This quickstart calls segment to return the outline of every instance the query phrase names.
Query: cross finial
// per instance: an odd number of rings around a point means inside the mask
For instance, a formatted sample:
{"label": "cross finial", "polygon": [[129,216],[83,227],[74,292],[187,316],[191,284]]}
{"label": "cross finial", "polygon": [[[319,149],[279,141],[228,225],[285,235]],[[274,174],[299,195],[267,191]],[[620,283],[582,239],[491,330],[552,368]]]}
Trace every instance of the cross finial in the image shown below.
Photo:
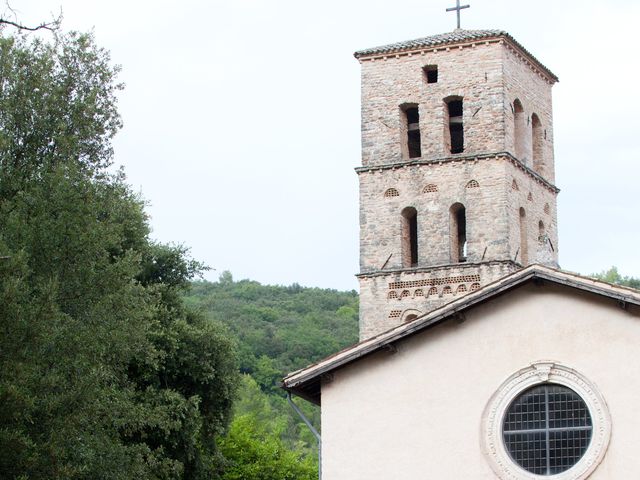
{"label": "cross finial", "polygon": [[456,11],[457,13],[457,28],[459,29],[461,28],[460,17],[460,11],[463,9],[470,8],[470,5],[466,5],[462,6],[460,4],[460,0],[456,0],[456,7],[447,8],[446,10],[447,12]]}

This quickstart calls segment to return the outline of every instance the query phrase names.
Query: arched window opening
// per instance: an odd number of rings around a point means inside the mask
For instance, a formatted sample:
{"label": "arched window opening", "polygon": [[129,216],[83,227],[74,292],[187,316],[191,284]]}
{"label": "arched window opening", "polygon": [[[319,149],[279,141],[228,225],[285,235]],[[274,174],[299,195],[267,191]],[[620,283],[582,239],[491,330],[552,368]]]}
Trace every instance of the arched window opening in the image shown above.
{"label": "arched window opening", "polygon": [[417,316],[416,314],[408,314],[404,320],[405,322],[409,322],[414,320],[418,317]]}
{"label": "arched window opening", "polygon": [[543,144],[544,133],[541,122],[537,114],[532,114],[532,149],[533,167],[538,173],[542,173],[544,167]]}
{"label": "arched window opening", "polygon": [[520,263],[525,267],[528,263],[528,240],[526,218],[526,213],[524,208],[520,208],[519,213],[520,237]]}
{"label": "arched window opening", "polygon": [[466,219],[466,209],[462,204],[456,203],[450,208],[451,240],[451,259],[452,263],[461,263],[467,261],[467,242]]}
{"label": "arched window opening", "polygon": [[525,123],[525,116],[522,104],[519,99],[516,99],[513,104],[514,118],[514,149],[516,158],[524,162],[525,152],[525,139],[524,137],[526,128]]}
{"label": "arched window opening", "polygon": [[402,249],[403,267],[412,267],[417,265],[418,261],[418,235],[417,212],[415,208],[411,207],[407,207],[402,212]]}
{"label": "arched window opening", "polygon": [[539,235],[538,237],[540,242],[544,242],[546,237],[545,225],[544,224],[542,220],[540,220],[538,224],[538,231]]}
{"label": "arched window opening", "polygon": [[399,196],[399,191],[395,188],[390,188],[386,190],[384,194],[384,197],[388,198],[391,197],[395,197]]}
{"label": "arched window opening", "polygon": [[437,287],[431,287],[428,292],[428,296],[438,295],[438,291]]}
{"label": "arched window opening", "polygon": [[446,109],[446,126],[445,138],[447,142],[446,146],[450,153],[455,154],[464,152],[464,140],[463,117],[463,101],[461,97],[450,97],[445,99]]}
{"label": "arched window opening", "polygon": [[401,107],[403,119],[403,126],[406,133],[406,142],[404,150],[405,155],[409,158],[417,158],[421,156],[421,144],[419,112],[418,105],[414,104],[408,104]]}

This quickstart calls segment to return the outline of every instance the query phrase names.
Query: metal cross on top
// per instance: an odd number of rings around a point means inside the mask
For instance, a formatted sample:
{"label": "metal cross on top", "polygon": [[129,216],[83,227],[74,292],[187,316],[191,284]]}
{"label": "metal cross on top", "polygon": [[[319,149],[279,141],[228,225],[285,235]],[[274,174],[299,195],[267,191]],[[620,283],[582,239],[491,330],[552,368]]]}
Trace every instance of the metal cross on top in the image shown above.
{"label": "metal cross on top", "polygon": [[470,5],[466,5],[462,6],[460,4],[460,0],[456,0],[456,7],[447,8],[446,10],[447,12],[456,11],[457,13],[457,28],[459,29],[461,28],[460,17],[460,11],[463,9],[470,8]]}

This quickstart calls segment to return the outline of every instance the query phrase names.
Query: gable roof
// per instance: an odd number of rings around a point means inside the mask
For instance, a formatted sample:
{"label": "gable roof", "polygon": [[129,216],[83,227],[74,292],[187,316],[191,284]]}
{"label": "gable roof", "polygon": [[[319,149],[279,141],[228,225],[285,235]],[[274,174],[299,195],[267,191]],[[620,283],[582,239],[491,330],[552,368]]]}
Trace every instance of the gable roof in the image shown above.
{"label": "gable roof", "polygon": [[393,349],[394,343],[447,320],[457,317],[466,310],[503,294],[530,281],[546,281],[617,300],[623,306],[629,304],[640,306],[640,291],[608,283],[571,273],[539,265],[532,265],[500,279],[409,322],[400,325],[378,335],[360,342],[320,361],[290,374],[283,379],[282,388],[313,403],[320,405],[321,401],[320,395],[321,379],[339,368],[384,349]]}
{"label": "gable roof", "polygon": [[471,30],[457,29],[452,32],[434,35],[417,39],[399,42],[381,46],[355,51],[354,56],[359,59],[365,57],[410,51],[443,45],[450,45],[474,42],[479,42],[502,38],[508,41],[525,55],[554,82],[558,82],[558,77],[539,61],[526,49],[507,32],[503,30],[495,29]]}

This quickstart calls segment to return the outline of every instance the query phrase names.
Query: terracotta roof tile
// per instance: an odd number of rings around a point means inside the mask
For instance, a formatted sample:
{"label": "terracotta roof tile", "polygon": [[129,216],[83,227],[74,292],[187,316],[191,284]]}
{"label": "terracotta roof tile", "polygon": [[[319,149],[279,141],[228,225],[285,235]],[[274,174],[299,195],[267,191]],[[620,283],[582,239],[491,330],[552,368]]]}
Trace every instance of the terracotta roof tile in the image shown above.
{"label": "terracotta roof tile", "polygon": [[422,38],[411,40],[360,50],[354,53],[355,58],[359,58],[368,56],[400,52],[428,47],[433,47],[441,45],[447,45],[467,42],[476,40],[481,41],[485,39],[500,38],[506,38],[528,56],[547,74],[555,81],[559,79],[547,68],[541,63],[506,31],[497,29],[473,30],[456,29],[452,32],[434,35]]}

